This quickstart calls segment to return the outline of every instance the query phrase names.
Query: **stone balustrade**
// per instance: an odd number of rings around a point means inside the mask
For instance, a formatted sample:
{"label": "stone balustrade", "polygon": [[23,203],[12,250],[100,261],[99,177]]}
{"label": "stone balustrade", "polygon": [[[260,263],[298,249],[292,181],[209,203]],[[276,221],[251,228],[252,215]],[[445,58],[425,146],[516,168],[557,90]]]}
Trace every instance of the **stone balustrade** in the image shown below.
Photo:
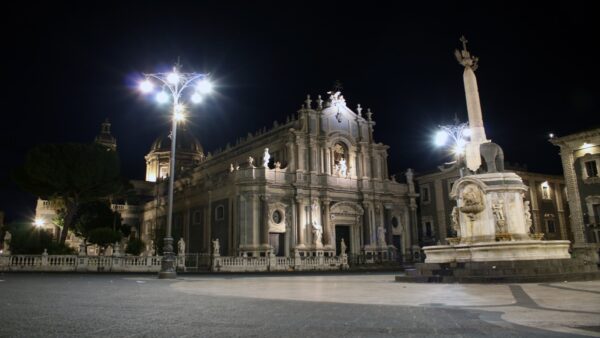
{"label": "stone balustrade", "polygon": [[320,271],[329,270],[337,270],[348,269],[348,259],[347,255],[333,257],[319,256],[299,257],[301,256],[291,257],[277,257],[273,256],[269,257],[221,257],[219,256],[213,257],[212,268],[214,272],[250,272],[273,271],[307,271],[316,270]]}
{"label": "stone balustrade", "polygon": [[[62,272],[159,272],[161,267],[161,256],[103,256],[51,255],[45,254],[39,255],[9,255],[0,256],[0,271]],[[349,268],[347,255],[329,257],[325,256],[293,257],[230,257],[221,256],[207,257],[195,257],[198,262],[203,258],[208,258],[213,272],[247,272],[280,271],[340,270]],[[189,255],[181,255],[177,257],[177,271],[193,271],[186,267],[186,260],[193,257]]]}

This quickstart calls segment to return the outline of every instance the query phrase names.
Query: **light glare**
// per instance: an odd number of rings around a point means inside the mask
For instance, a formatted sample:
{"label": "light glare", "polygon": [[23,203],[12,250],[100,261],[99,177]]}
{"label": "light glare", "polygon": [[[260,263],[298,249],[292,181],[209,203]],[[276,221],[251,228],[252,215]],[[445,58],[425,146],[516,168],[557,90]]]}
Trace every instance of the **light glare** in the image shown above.
{"label": "light glare", "polygon": [[441,130],[437,132],[435,136],[434,142],[436,146],[442,146],[447,143],[448,135],[449,137],[448,133],[442,130]]}
{"label": "light glare", "polygon": [[34,226],[37,228],[38,228],[42,227],[45,223],[44,219],[38,218],[36,218],[34,222]]}
{"label": "light glare", "polygon": [[191,97],[192,102],[196,104],[201,103],[203,101],[203,97],[198,93],[194,93]]}
{"label": "light glare", "polygon": [[210,80],[206,79],[203,79],[199,81],[197,85],[197,91],[202,94],[207,94],[213,91],[213,85]]}
{"label": "light glare", "polygon": [[178,83],[180,79],[179,74],[175,73],[177,72],[173,72],[167,75],[167,81],[172,84],[176,84]]}
{"label": "light glare", "polygon": [[178,122],[180,122],[184,120],[185,119],[185,115],[183,111],[175,111],[174,115],[174,119]]}
{"label": "light glare", "polygon": [[147,79],[139,83],[139,88],[142,93],[150,93],[153,89],[154,86],[153,86],[152,82]]}
{"label": "light glare", "polygon": [[156,95],[156,101],[161,104],[164,103],[168,102],[169,98],[166,92],[162,91]]}

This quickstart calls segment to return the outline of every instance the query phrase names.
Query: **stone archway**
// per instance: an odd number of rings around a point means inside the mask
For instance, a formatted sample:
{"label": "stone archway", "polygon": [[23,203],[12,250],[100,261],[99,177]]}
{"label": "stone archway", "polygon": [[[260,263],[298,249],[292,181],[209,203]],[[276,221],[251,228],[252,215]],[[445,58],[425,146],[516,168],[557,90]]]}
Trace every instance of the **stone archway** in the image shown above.
{"label": "stone archway", "polygon": [[[330,211],[330,220],[329,224],[330,228],[331,238],[336,240],[332,244],[337,251],[338,244],[339,246],[340,237],[336,235],[336,226],[340,232],[342,230],[348,234],[350,238],[343,238],[348,248],[348,254],[358,254],[362,245],[362,240],[361,236],[362,232],[362,215],[364,214],[364,210],[361,206],[354,202],[337,202],[332,205]],[[341,227],[348,227],[346,229]]]}

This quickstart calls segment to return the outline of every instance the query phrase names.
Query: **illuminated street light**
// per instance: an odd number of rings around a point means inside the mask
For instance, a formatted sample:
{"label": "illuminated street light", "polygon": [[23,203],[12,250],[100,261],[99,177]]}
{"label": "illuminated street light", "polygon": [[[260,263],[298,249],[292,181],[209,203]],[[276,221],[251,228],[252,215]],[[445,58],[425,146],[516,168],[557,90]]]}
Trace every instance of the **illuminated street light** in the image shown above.
{"label": "illuminated street light", "polygon": [[45,220],[40,218],[36,218],[33,223],[36,228],[40,228],[44,226],[45,222]]}
{"label": "illuminated street light", "polygon": [[140,90],[145,94],[152,94],[155,86],[152,81],[157,82],[161,89],[155,96],[156,101],[162,104],[171,101],[172,107],[171,153],[170,158],[168,205],[166,232],[164,240],[163,253],[159,278],[176,278],[175,261],[175,256],[173,250],[172,225],[173,201],[173,197],[175,170],[175,160],[177,124],[184,121],[185,117],[185,105],[181,102],[183,97],[182,95],[185,90],[189,88],[195,90],[192,95],[188,96],[192,103],[199,103],[203,101],[202,94],[208,94],[212,89],[212,85],[208,79],[207,74],[195,73],[180,73],[180,64],[176,64],[172,72],[164,73],[144,74],[145,80],[140,83]]}
{"label": "illuminated street light", "polygon": [[459,163],[461,158],[465,153],[465,149],[471,133],[468,123],[459,123],[458,120],[453,125],[439,126],[440,130],[436,132],[434,139],[434,143],[437,147],[448,146],[450,150],[456,159],[456,163]]}

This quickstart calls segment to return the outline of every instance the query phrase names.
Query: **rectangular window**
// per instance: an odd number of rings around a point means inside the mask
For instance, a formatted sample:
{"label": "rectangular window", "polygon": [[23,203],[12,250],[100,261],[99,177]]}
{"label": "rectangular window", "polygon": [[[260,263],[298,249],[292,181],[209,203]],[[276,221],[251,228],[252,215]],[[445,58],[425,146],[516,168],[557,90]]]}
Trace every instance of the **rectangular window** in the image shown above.
{"label": "rectangular window", "polygon": [[585,166],[587,177],[598,177],[598,169],[596,163],[596,161],[587,161],[586,163],[585,161]]}
{"label": "rectangular window", "polygon": [[429,203],[430,201],[430,191],[428,186],[422,186],[421,189],[421,201],[424,203]]}
{"label": "rectangular window", "polygon": [[199,224],[203,221],[201,219],[201,215],[202,215],[200,211],[195,211],[193,215],[193,223],[195,224]]}

